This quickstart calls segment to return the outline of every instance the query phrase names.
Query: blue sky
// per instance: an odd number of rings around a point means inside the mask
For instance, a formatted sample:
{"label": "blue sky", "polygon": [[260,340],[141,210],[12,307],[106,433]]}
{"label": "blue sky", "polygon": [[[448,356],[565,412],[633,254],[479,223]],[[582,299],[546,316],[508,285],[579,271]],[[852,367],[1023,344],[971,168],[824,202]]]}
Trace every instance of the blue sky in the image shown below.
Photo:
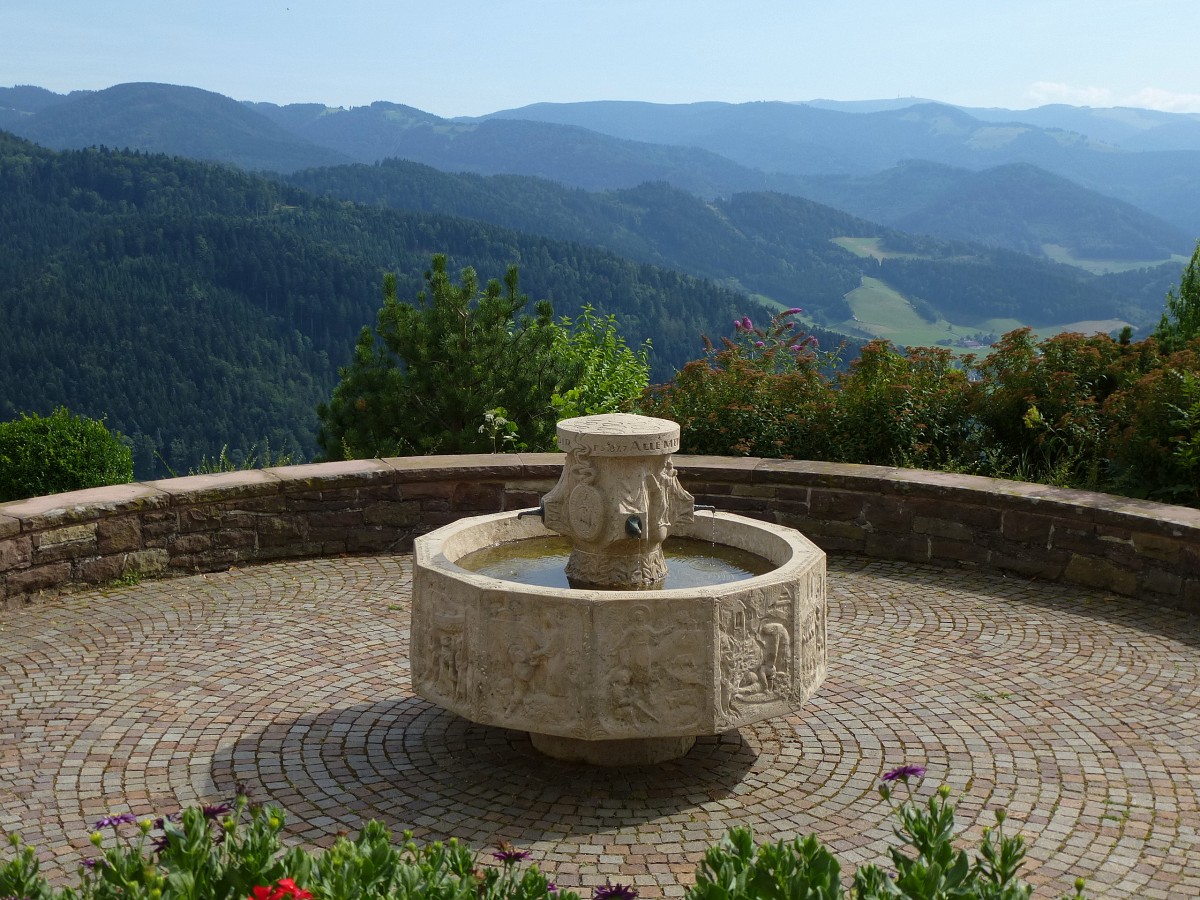
{"label": "blue sky", "polygon": [[155,81],[199,87],[243,100],[360,105],[379,99],[405,103],[442,116],[475,115],[540,101],[631,99],[664,102],[895,98],[914,96],[971,106],[1028,107],[1057,102],[1096,106],[1124,105],[1200,113],[1200,65],[1195,43],[1200,32],[1200,0],[792,0],[786,3],[761,0],[435,0],[429,3],[338,0],[4,0],[0,6],[0,86],[35,84],[61,92],[133,81]]}

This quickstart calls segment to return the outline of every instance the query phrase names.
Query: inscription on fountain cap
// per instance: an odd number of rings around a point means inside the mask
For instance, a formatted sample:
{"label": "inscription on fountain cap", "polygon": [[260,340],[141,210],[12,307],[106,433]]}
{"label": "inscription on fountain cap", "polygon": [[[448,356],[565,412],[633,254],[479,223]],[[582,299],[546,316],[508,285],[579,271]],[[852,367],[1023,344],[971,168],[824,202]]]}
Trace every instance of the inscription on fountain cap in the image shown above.
{"label": "inscription on fountain cap", "polygon": [[677,423],[669,420],[630,414],[601,414],[563,420],[557,424],[558,443],[561,450],[568,453],[580,453],[593,456],[619,456],[664,455],[678,452],[680,444],[680,429]]}

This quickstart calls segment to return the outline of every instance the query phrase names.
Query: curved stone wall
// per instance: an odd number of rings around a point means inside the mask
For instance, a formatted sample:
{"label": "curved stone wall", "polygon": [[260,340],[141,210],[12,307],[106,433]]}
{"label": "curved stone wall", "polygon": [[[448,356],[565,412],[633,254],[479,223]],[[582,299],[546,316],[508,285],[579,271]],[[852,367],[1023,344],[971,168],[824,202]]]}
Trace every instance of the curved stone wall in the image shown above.
{"label": "curved stone wall", "polygon": [[[534,506],[558,479],[563,457],[559,453],[398,458],[304,465],[126,484],[0,504],[0,601],[21,604],[80,585],[115,583],[122,579],[217,570],[259,561],[356,553],[408,552],[415,536],[461,517]],[[986,567],[1026,578],[1080,584],[1194,612],[1200,611],[1200,510],[1031,484],[915,470],[796,461],[675,456],[682,483],[700,503],[797,528],[825,550],[946,565]]]}

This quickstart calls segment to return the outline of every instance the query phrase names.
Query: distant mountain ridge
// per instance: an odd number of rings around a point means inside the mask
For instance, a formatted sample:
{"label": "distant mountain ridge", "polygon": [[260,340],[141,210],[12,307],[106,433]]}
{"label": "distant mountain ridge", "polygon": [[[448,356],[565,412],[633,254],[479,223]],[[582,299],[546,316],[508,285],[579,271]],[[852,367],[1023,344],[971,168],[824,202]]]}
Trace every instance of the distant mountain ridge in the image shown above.
{"label": "distant mountain ridge", "polygon": [[[1005,121],[981,120],[962,108],[928,102],[866,113],[783,102],[732,104],[705,103],[670,105],[621,100],[562,104],[541,103],[491,114],[491,118],[523,119],[585,127],[625,139],[686,144],[719,153],[740,164],[785,175],[865,175],[888,169],[906,160],[921,159],[967,169],[979,169],[1012,163],[1029,163],[1074,181],[1082,186],[1136,206],[1192,234],[1200,235],[1200,142],[1175,141],[1175,149],[1126,150],[1073,130],[1022,123],[1017,112]],[[1190,133],[1191,116],[1173,120],[1179,133]]]}
{"label": "distant mountain ridge", "polygon": [[[349,110],[312,104],[241,103],[200,89],[154,84],[133,84],[63,96],[29,86],[0,89],[0,126],[54,148],[104,145],[164,152],[285,173],[316,166],[399,157],[432,165],[444,171],[532,175],[595,191],[632,187],[648,181],[665,181],[708,199],[740,192],[771,190],[822,200],[869,218],[877,216],[869,204],[830,192],[829,183],[876,176],[910,160],[923,160],[974,171],[1019,163],[1034,165],[1166,220],[1176,231],[1093,198],[1066,205],[1065,212],[1088,209],[1087,242],[1126,260],[1160,261],[1185,250],[1191,234],[1200,234],[1200,149],[1190,149],[1187,136],[1200,118],[1147,111],[1098,111],[1051,107],[1026,112],[1049,123],[1091,122],[1132,141],[1160,129],[1173,129],[1183,149],[1145,153],[1124,150],[1082,133],[1004,120],[1005,110],[978,110],[981,119],[961,108],[916,99],[891,101],[664,105],[635,102],[540,104],[472,119],[446,120],[406,105],[381,101]],[[1069,256],[1086,256],[1078,222],[1041,214],[1033,235],[1011,218],[1016,208],[1035,208],[1036,195],[1019,202],[998,204],[992,208],[876,220],[895,227],[929,228],[936,236],[985,242],[1034,254],[1040,245],[1067,247]],[[918,184],[909,169],[903,190],[935,199],[936,188],[953,189],[963,182]],[[1038,178],[1007,179],[1007,189],[1037,192]],[[879,198],[880,207],[908,204],[907,197]],[[876,194],[893,179],[875,178]]]}
{"label": "distant mountain ridge", "polygon": [[129,83],[94,92],[76,92],[55,103],[27,89],[8,89],[8,94],[0,93],[0,105],[36,100],[40,107],[30,114],[3,123],[2,127],[52,149],[75,149],[88,146],[104,146],[158,152],[235,165],[248,170],[292,171],[296,169],[349,162],[351,158],[294,136],[291,132],[228,97],[196,88],[150,83]]}
{"label": "distant mountain ridge", "polygon": [[1127,203],[1106,197],[1030,164],[1016,163],[975,171],[915,160],[872,175],[805,178],[803,192],[812,199],[903,231],[927,234],[949,240],[966,240],[1037,256],[1045,255],[1047,244],[1066,249],[1074,258],[1154,263],[1172,255],[1188,254],[1195,241],[1185,232]]}

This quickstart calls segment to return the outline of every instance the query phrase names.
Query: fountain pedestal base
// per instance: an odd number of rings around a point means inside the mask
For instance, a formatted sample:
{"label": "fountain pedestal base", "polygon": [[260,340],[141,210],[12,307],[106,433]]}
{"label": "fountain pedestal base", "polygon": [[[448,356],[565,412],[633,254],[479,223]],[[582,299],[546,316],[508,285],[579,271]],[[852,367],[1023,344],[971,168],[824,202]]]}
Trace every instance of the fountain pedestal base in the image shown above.
{"label": "fountain pedestal base", "polygon": [[696,742],[696,736],[638,738],[599,740],[585,740],[530,732],[529,737],[534,748],[545,755],[561,760],[606,766],[652,765],[680,757],[689,752]]}

